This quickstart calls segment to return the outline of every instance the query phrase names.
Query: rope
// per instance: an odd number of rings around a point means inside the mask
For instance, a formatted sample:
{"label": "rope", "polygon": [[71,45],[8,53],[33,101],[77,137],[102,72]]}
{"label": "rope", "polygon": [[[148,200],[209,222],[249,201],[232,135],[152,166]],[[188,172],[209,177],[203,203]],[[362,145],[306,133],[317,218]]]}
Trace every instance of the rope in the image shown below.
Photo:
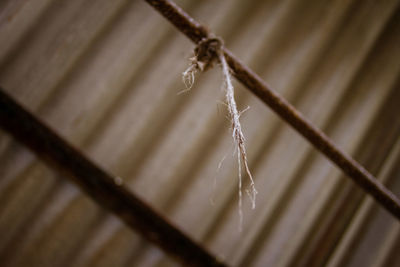
{"label": "rope", "polygon": [[[257,96],[300,134],[308,140],[315,148],[321,152],[344,172],[350,178],[367,193],[371,195],[377,202],[400,221],[400,200],[360,164],[334,144],[334,142],[315,126],[310,122],[298,111],[282,97],[275,92],[256,74],[250,69],[238,60],[230,51],[223,47],[222,51],[229,66],[233,74],[240,82]],[[207,29],[192,18],[174,3],[168,0],[145,0],[189,38],[197,44],[203,39],[211,36]]]}
{"label": "rope", "polygon": [[186,86],[186,90],[179,92],[182,93],[190,90],[193,86],[196,72],[201,71],[205,71],[209,68],[212,67],[215,61],[219,61],[222,69],[225,91],[225,99],[232,127],[232,137],[236,146],[237,159],[238,163],[238,196],[239,230],[241,233],[243,224],[242,199],[242,163],[250,182],[249,189],[246,190],[252,205],[252,209],[255,209],[257,192],[252,174],[248,165],[247,155],[245,145],[245,140],[240,121],[240,117],[243,112],[238,111],[236,102],[234,96],[234,88],[232,84],[230,70],[223,52],[223,43],[221,39],[216,37],[205,38],[200,41],[195,49],[195,56],[190,59],[190,65],[182,74],[182,79]]}
{"label": "rope", "polygon": [[113,177],[87,158],[79,151],[64,140],[31,113],[25,109],[9,96],[0,87],[0,129],[4,130],[11,134],[15,139],[28,147],[38,156],[52,167],[58,170],[65,176],[79,186],[82,190],[102,207],[109,210],[142,236],[173,256],[185,266],[226,266],[199,244],[186,235],[131,192],[122,182],[120,178]]}

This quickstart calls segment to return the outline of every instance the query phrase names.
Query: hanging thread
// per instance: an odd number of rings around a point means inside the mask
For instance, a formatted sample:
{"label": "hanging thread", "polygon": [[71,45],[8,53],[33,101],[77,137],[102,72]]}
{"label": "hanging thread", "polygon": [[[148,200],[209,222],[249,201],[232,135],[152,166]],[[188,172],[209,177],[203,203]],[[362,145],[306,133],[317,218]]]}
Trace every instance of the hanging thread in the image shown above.
{"label": "hanging thread", "polygon": [[194,83],[196,73],[204,71],[211,67],[216,60],[218,60],[222,69],[225,91],[225,99],[231,123],[232,131],[232,137],[236,146],[237,159],[238,163],[238,194],[239,198],[238,202],[239,210],[239,231],[241,231],[243,223],[242,200],[242,163],[250,182],[249,188],[246,191],[250,199],[253,209],[255,209],[257,189],[256,191],[254,180],[249,168],[248,163],[245,145],[245,138],[243,134],[240,122],[240,116],[246,110],[239,112],[236,103],[234,96],[234,88],[232,84],[231,76],[229,67],[222,49],[223,43],[219,38],[208,38],[200,41],[195,50],[195,56],[190,59],[190,65],[182,74],[182,78],[185,85],[186,89],[180,92],[181,93],[188,91],[191,89]]}

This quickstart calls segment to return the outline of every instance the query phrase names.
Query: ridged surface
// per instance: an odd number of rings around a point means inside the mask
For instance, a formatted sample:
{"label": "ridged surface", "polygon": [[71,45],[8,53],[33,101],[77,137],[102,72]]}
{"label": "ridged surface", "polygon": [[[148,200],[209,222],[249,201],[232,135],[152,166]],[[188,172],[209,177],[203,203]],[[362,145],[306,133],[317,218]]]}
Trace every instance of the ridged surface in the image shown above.
{"label": "ridged surface", "polygon": [[[56,1],[52,0],[5,0],[0,3],[0,84],[13,96],[91,158],[110,172],[121,177],[134,192],[219,257],[234,266],[400,266],[400,224],[355,186],[302,138],[238,83],[234,83],[239,108],[251,107],[242,117],[250,166],[256,180],[258,194],[256,210],[252,210],[248,199],[244,197],[244,232],[238,233],[237,170],[225,107],[217,101],[223,100],[221,71],[218,66],[198,76],[193,89],[188,93],[177,95],[183,88],[181,73],[186,68],[194,46],[155,11],[139,0]],[[400,188],[400,1],[344,0],[192,1],[179,0],[178,4],[224,39],[227,47],[325,132],[344,150],[352,155],[399,196]],[[6,134],[0,134],[0,266],[177,266],[176,262],[122,224],[118,219],[104,211],[59,174],[54,172]],[[221,170],[216,168],[226,154]]]}

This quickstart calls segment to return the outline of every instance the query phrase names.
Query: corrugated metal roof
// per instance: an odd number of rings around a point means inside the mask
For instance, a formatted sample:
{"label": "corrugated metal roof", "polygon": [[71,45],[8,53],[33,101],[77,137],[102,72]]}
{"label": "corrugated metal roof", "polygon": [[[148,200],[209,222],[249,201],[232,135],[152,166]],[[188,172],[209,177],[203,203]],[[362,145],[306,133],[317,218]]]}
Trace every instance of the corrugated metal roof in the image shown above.
{"label": "corrugated metal roof", "polygon": [[[223,100],[221,72],[217,67],[198,76],[194,88],[188,93],[176,95],[185,88],[180,78],[195,47],[143,1],[92,1],[8,0],[0,3],[0,83],[7,91],[100,165],[121,178],[137,194],[224,261],[234,266],[394,266],[399,264],[400,224],[351,183],[325,158],[238,83],[234,83],[239,108],[252,107],[242,117],[250,166],[255,177],[258,196],[256,210],[251,210],[249,199],[244,199],[244,232],[238,233],[237,170],[225,107],[217,101]],[[224,39],[226,46],[323,130],[343,149],[351,154],[398,195],[400,191],[400,119],[399,115],[400,27],[399,1],[274,1],[181,1],[177,3]],[[176,266],[175,262],[99,207],[59,174],[51,170],[3,132],[0,139],[0,258],[3,266]],[[220,170],[216,166],[227,155]]]}

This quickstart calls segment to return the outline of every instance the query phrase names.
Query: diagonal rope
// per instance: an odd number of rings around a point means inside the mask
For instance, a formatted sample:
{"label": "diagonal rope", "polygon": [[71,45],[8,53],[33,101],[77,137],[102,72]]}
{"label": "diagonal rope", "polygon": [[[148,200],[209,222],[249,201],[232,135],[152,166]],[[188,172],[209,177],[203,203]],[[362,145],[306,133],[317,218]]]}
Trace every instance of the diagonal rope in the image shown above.
{"label": "diagonal rope", "polygon": [[0,128],[6,131],[23,144],[29,148],[52,167],[60,171],[78,185],[81,189],[101,206],[107,209],[116,215],[130,227],[135,230],[145,238],[157,245],[166,252],[173,256],[185,266],[217,266],[221,267],[226,266],[197,243],[190,238],[129,191],[121,182],[120,178],[112,176],[97,166],[76,149],[70,145],[44,124],[36,117],[12,99],[0,87]]}
{"label": "diagonal rope", "polygon": [[[310,122],[288,102],[274,91],[256,74],[250,69],[242,63],[228,50],[224,47],[222,47],[223,54],[233,74],[240,82],[257,96],[274,111],[286,122],[311,143],[315,148],[321,152],[344,172],[350,178],[367,193],[371,195],[382,206],[398,219],[400,219],[400,200],[361,165],[350,156],[335,145],[333,141],[320,130]],[[192,18],[174,3],[168,0],[144,0],[159,12],[177,28],[196,44],[200,44],[201,40],[206,39],[213,35],[207,29]]]}

